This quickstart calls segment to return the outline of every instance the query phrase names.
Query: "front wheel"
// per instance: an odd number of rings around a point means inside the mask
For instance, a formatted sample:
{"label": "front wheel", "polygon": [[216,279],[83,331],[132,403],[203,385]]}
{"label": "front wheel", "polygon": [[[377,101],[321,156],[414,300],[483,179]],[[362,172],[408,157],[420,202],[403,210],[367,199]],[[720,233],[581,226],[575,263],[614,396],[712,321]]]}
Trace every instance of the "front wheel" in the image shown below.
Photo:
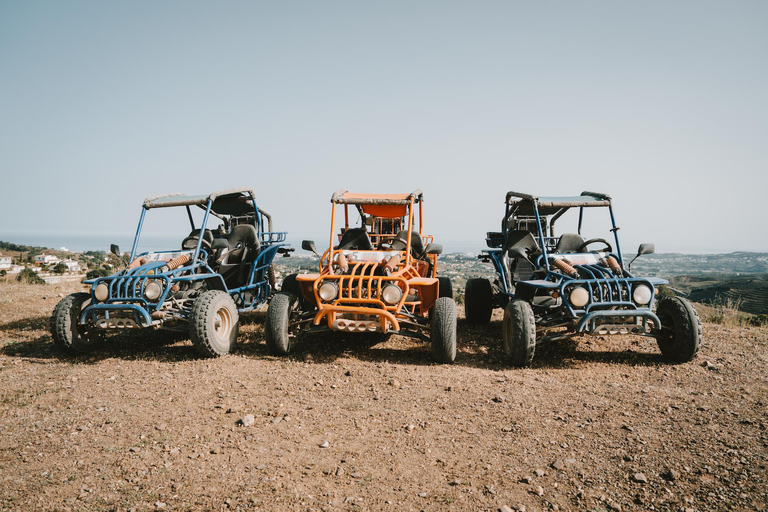
{"label": "front wheel", "polygon": [[290,353],[295,345],[297,340],[296,333],[293,333],[290,325],[292,317],[298,309],[298,299],[293,293],[287,292],[280,292],[273,297],[268,307],[265,323],[265,336],[267,345],[271,353],[277,355],[286,355]]}
{"label": "front wheel", "polygon": [[51,332],[54,343],[60,347],[71,352],[82,353],[90,351],[103,336],[99,333],[86,330],[84,326],[79,325],[79,318],[82,311],[90,301],[90,293],[73,293],[65,297],[58,303],[53,312],[51,319]]}
{"label": "front wheel", "polygon": [[434,359],[438,362],[443,363],[450,363],[454,362],[456,355],[456,305],[452,298],[444,297],[440,297],[436,302],[432,310],[432,322],[431,329],[432,351]]}
{"label": "front wheel", "polygon": [[439,287],[439,297],[453,298],[453,290],[451,281],[449,277],[438,277]]}
{"label": "front wheel", "polygon": [[474,278],[467,281],[465,289],[465,313],[467,321],[472,324],[481,325],[485,325],[489,323],[493,312],[493,293],[491,284],[487,279],[481,278]]}
{"label": "front wheel", "polygon": [[535,350],[536,336],[535,318],[530,304],[523,300],[517,299],[509,302],[505,308],[503,322],[503,348],[506,358],[513,366],[520,367],[529,366],[533,359]]}
{"label": "front wheel", "polygon": [[656,336],[657,343],[663,356],[670,361],[679,363],[688,362],[696,356],[701,346],[702,332],[702,326],[698,314],[689,301],[680,297],[669,297],[661,300],[657,309],[657,314],[661,322],[661,327]]}
{"label": "front wheel", "polygon": [[220,357],[228,354],[236,343],[239,329],[239,318],[236,306],[230,295],[223,291],[211,290],[200,295],[193,305],[190,317],[190,337],[196,350],[202,355],[208,357]]}

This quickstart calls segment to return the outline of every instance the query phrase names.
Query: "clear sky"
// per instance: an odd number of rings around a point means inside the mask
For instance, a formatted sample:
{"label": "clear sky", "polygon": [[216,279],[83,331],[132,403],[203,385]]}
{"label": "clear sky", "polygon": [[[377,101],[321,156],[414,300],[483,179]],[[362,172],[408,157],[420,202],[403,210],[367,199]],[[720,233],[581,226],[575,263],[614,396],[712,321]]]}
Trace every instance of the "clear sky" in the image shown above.
{"label": "clear sky", "polygon": [[588,189],[612,194],[625,252],[632,252],[639,242],[655,242],[658,252],[768,251],[768,3],[764,1],[462,1],[132,1],[128,2],[0,0],[0,239],[13,241],[15,235],[53,232],[133,235],[143,197],[172,192],[199,193],[239,186],[253,187],[260,204],[294,240],[311,236],[326,246],[331,194],[340,187],[359,192],[406,192],[420,187],[425,193],[425,228],[446,245],[484,247],[485,232],[498,229],[506,190],[546,195],[576,195]]}

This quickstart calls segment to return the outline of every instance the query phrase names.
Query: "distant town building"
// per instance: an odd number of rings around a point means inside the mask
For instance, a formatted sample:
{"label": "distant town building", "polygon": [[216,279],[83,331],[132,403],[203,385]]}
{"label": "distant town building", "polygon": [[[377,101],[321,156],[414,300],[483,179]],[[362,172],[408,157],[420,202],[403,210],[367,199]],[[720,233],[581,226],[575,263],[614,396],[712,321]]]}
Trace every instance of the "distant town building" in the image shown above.
{"label": "distant town building", "polygon": [[12,259],[10,256],[6,256],[0,255],[0,270],[10,270],[12,267]]}
{"label": "distant town building", "polygon": [[62,261],[62,263],[67,266],[67,271],[70,272],[79,272],[83,269],[78,261],[74,261],[70,259],[69,259]]}
{"label": "distant town building", "polygon": [[47,265],[56,264],[62,261],[54,255],[43,254],[35,256],[35,265]]}

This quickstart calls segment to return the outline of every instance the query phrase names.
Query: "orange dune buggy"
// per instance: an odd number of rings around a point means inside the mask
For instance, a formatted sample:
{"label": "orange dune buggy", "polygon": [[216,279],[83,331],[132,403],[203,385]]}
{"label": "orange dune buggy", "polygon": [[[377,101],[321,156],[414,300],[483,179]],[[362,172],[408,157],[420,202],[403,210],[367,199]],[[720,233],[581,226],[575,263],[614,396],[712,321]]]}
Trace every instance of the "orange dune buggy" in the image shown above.
{"label": "orange dune buggy", "polygon": [[[331,197],[332,206],[330,247],[322,256],[318,254],[313,241],[304,241],[301,248],[313,252],[320,258],[319,273],[290,275],[285,278],[281,292],[275,295],[269,304],[265,326],[267,344],[273,354],[286,354],[291,351],[301,333],[326,330],[354,333],[394,333],[431,341],[434,360],[445,363],[453,362],[456,352],[456,309],[449,278],[437,278],[437,257],[442,251],[442,245],[432,243],[433,237],[422,234],[423,194],[418,190],[409,194],[358,194],[340,190]],[[360,226],[350,228],[350,206],[356,208],[361,220]],[[344,226],[336,233],[337,211],[343,204]],[[418,225],[414,223],[415,204],[419,212]]]}

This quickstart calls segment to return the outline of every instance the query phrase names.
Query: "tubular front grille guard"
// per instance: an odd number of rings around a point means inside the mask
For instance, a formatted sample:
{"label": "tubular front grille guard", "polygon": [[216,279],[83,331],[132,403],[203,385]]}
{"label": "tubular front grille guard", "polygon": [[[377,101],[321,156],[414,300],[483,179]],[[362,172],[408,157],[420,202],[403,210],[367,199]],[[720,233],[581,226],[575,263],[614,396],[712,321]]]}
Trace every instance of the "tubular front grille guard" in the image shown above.
{"label": "tubular front grille guard", "polygon": [[[101,279],[94,283],[94,287],[102,283],[107,284],[109,289],[109,298],[105,302],[110,303],[116,301],[139,301],[148,306],[162,304],[169,292],[171,279],[166,275],[149,273],[155,268],[147,269],[148,265],[125,275],[112,278]],[[156,301],[151,302],[146,300],[144,293],[146,286],[151,280],[162,281],[162,292]],[[156,265],[158,268],[163,266],[162,262]]]}
{"label": "tubular front grille guard", "polygon": [[[652,292],[649,303],[638,307],[632,300],[634,286],[643,285],[647,287],[653,292],[654,287],[649,280],[640,278],[621,278],[612,275],[609,270],[598,266],[588,265],[590,266],[580,265],[576,268],[583,269],[588,266],[596,277],[592,279],[575,279],[565,280],[560,283],[559,292],[569,313],[573,317],[590,313],[597,309],[604,310],[611,309],[598,316],[609,316],[608,313],[617,313],[622,310],[635,311],[632,315],[615,315],[618,316],[644,316],[646,311],[652,311],[655,296]],[[570,292],[577,287],[583,287],[589,292],[589,301],[584,308],[577,308],[572,305],[570,299]],[[599,273],[607,277],[601,278],[595,274]]]}
{"label": "tubular front grille guard", "polygon": [[79,320],[79,324],[85,324],[89,321],[99,327],[98,323],[100,314],[103,313],[103,317],[106,323],[110,326],[118,326],[119,321],[110,321],[110,313],[120,313],[129,312],[132,316],[132,320],[138,325],[145,328],[153,324],[152,320],[147,310],[143,307],[136,304],[125,303],[121,304],[93,304],[87,307],[81,314]]}
{"label": "tubular front grille guard", "polygon": [[[647,323],[650,321],[653,325],[652,329],[661,329],[661,323],[658,317],[650,310],[631,309],[619,310],[602,310],[590,311],[581,318],[576,327],[576,332],[601,333],[609,334],[616,333],[622,333],[643,334],[649,330]],[[636,324],[609,324],[601,321],[605,319],[615,319],[618,318],[635,318]]]}
{"label": "tubular front grille guard", "polygon": [[[378,262],[355,262],[348,273],[340,274],[324,275],[321,280],[316,281],[314,288],[315,297],[318,304],[322,303],[318,291],[320,285],[325,282],[335,281],[339,291],[338,297],[334,300],[333,305],[343,302],[350,303],[368,303],[383,308],[393,310],[401,308],[408,296],[409,289],[406,278],[397,276],[373,275],[376,270],[380,268]],[[399,302],[394,305],[387,305],[380,299],[382,290],[389,283],[397,284],[403,292]]]}

